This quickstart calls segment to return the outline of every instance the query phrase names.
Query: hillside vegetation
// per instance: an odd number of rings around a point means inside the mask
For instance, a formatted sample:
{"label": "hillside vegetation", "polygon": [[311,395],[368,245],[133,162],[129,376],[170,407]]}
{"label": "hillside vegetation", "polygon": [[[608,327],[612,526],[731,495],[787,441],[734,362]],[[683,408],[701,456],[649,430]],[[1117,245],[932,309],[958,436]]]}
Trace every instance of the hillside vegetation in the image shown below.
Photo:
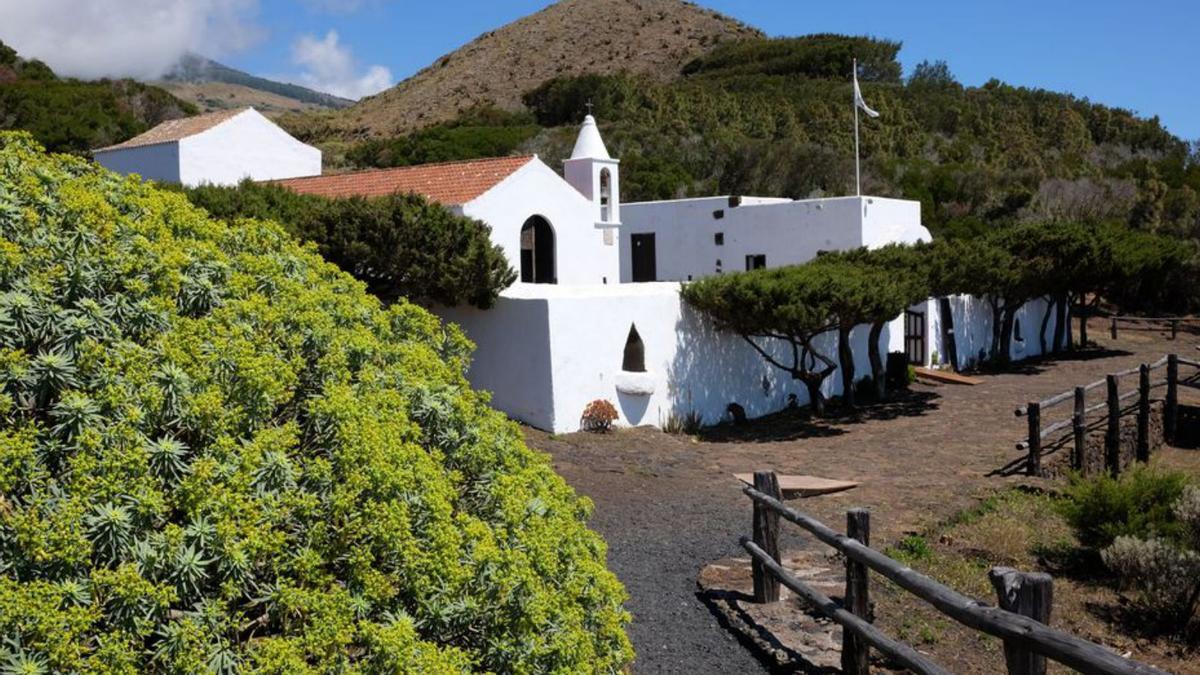
{"label": "hillside vegetation", "polygon": [[180,196],[65,155],[46,156],[27,134],[0,133],[0,580],[0,662],[5,673],[282,673],[621,672],[631,659],[621,585],[605,566],[605,544],[584,525],[591,507],[555,474],[547,457],[527,449],[518,427],[493,410],[464,378],[472,347],[458,329],[403,301],[385,307],[354,280],[272,223],[243,219],[233,226],[211,219]]}
{"label": "hillside vegetation", "polygon": [[0,42],[0,129],[21,129],[31,132],[39,143],[51,151],[85,154],[92,149],[118,143],[134,136],[163,121],[198,113],[197,107],[176,98],[162,89],[127,79],[115,80],[83,81],[59,77],[41,61],[23,59],[12,49]]}
{"label": "hillside vegetation", "polygon": [[[682,66],[673,79],[626,72],[554,77],[528,91],[522,99],[539,130],[530,132],[528,117],[466,111],[459,119],[395,139],[363,142],[344,152],[349,163],[362,166],[393,164],[397,155],[419,158],[436,145],[438,159],[475,156],[479,149],[463,140],[456,149],[446,142],[455,128],[489,126],[492,138],[529,138],[512,144],[512,151],[536,152],[551,162],[568,154],[587,102],[592,101],[610,151],[622,159],[622,198],[633,200],[716,194],[756,194],[798,198],[847,194],[853,191],[853,140],[851,60],[857,56],[865,98],[882,116],[862,119],[863,191],[872,194],[921,200],[924,221],[938,235],[972,236],[1000,224],[1034,220],[1106,220],[1190,238],[1200,237],[1200,170],[1193,147],[1164,130],[1160,122],[1068,94],[1012,86],[993,80],[980,87],[962,87],[945,63],[921,63],[905,78],[896,57],[900,45],[892,41],[831,35],[794,38],[725,41]],[[334,138],[314,132],[313,141]]]}

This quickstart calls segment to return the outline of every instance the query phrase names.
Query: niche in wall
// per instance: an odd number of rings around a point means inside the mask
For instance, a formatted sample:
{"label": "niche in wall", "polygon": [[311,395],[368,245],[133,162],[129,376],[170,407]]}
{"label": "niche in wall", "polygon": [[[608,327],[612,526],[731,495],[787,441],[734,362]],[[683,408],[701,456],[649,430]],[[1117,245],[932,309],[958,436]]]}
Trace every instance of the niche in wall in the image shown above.
{"label": "niche in wall", "polygon": [[644,344],[635,326],[632,323],[624,349],[623,357],[622,370],[626,372],[637,372],[642,373],[646,372],[645,363],[645,351]]}

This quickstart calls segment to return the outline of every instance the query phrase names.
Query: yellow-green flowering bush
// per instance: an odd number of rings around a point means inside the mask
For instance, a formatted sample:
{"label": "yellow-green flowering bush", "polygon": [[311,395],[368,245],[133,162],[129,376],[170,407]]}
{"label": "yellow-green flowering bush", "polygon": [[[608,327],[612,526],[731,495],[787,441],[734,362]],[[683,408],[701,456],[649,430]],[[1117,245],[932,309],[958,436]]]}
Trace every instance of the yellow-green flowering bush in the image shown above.
{"label": "yellow-green flowering bush", "polygon": [[0,134],[0,620],[0,666],[28,672],[460,672],[619,671],[631,658],[621,586],[605,566],[605,545],[584,526],[590,504],[577,496],[463,378],[471,346],[457,329],[404,302],[385,308],[358,283],[268,222],[214,223],[182,197],[104,171],[80,159],[46,155],[24,134]]}

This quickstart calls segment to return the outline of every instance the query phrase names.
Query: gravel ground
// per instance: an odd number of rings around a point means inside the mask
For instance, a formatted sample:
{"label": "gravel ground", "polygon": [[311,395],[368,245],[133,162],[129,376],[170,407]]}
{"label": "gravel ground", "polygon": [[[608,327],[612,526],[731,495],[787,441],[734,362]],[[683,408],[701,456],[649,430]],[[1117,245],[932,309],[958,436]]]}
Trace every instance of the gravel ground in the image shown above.
{"label": "gravel ground", "polygon": [[[1013,417],[1012,408],[1144,361],[1152,361],[1168,351],[1192,352],[1195,335],[1174,343],[1151,334],[1133,334],[1112,345],[1113,352],[1023,366],[1020,373],[984,376],[985,384],[976,387],[916,385],[905,401],[875,408],[855,418],[814,422],[794,417],[754,422],[746,429],[717,428],[697,438],[669,435],[644,427],[605,435],[579,434],[556,436],[526,428],[528,444],[551,454],[557,471],[577,490],[597,504],[590,524],[609,542],[609,564],[631,594],[627,606],[635,618],[628,631],[638,654],[633,670],[638,673],[767,673],[753,652],[725,629],[697,592],[696,577],[709,562],[742,553],[737,538],[750,532],[750,506],[730,474],[764,468],[862,481],[860,489],[804,501],[801,508],[841,530],[846,508],[865,505],[874,511],[872,541],[877,548],[970,506],[979,496],[1025,477],[988,476],[1018,456],[1012,443],[1024,434],[1024,420]],[[783,550],[803,547],[795,528],[784,527]]]}

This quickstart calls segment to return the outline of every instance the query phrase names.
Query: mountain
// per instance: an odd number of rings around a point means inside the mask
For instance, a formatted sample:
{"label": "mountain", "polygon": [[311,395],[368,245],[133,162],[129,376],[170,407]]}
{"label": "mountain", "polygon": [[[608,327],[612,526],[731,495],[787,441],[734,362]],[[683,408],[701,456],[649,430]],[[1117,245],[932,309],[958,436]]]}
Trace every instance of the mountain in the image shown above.
{"label": "mountain", "polygon": [[160,88],[128,79],[87,81],[59,77],[40,60],[22,58],[12,49],[0,42],[0,129],[22,129],[31,133],[49,151],[86,154],[92,149],[124,141],[163,121],[195,114],[197,109]]}
{"label": "mountain", "polygon": [[252,106],[266,114],[344,108],[354,104],[351,100],[320,92],[298,85],[279,82],[249,74],[196,54],[189,53],[183,56],[177,65],[155,84],[171,92],[178,97],[191,102],[206,111]]}
{"label": "mountain", "polygon": [[507,111],[522,110],[522,94],[555,77],[624,72],[643,74],[657,80],[673,79],[684,65],[723,41],[762,36],[759,31],[721,14],[678,0],[565,0],[536,13],[482,35],[390,89],[367,98],[326,120],[332,133],[346,137],[388,137],[454,119],[462,110],[491,106]]}
{"label": "mountain", "polygon": [[[882,116],[861,118],[862,189],[873,195],[920,200],[923,221],[938,237],[970,237],[1010,224],[1034,220],[1108,221],[1200,241],[1200,149],[1169,133],[1157,118],[1094,103],[1082,96],[990,81],[976,87],[959,84],[945,62],[901,65],[897,41],[841,35],[766,38],[753,29],[674,0],[568,0],[477,39],[397,87],[338,112],[283,118],[288,129],[325,149],[328,167],[388,166],[533,152],[553,163],[569,155],[582,115],[591,103],[612,155],[622,158],[621,196],[628,201],[717,194],[748,194],[797,198],[853,194],[855,172],[851,69],[856,58],[865,98]],[[689,50],[651,36],[703,36],[697,25],[707,26],[710,37],[688,39]]]}

